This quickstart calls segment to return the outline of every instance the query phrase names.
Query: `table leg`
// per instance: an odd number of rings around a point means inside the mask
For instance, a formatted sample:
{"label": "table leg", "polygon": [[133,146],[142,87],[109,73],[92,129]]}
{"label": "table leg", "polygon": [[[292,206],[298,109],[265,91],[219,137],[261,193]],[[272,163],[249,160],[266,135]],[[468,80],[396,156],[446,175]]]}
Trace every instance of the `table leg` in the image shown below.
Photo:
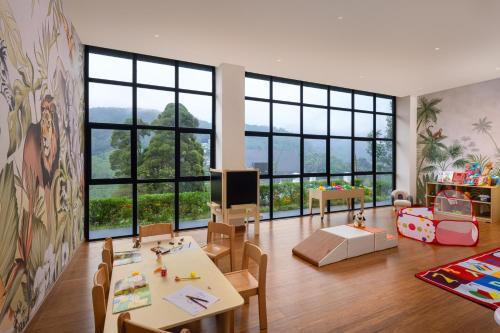
{"label": "table leg", "polygon": [[257,209],[255,214],[254,221],[254,233],[255,235],[259,235],[260,231],[260,211],[258,210]]}
{"label": "table leg", "polygon": [[325,200],[322,198],[321,197],[320,204],[320,212],[321,220],[323,220],[324,216],[324,212]]}
{"label": "table leg", "polygon": [[222,314],[223,320],[223,332],[226,333],[234,333],[234,310],[230,310]]}
{"label": "table leg", "polygon": [[312,208],[313,198],[311,192],[309,192],[309,213],[311,216],[312,212]]}
{"label": "table leg", "polygon": [[360,204],[361,210],[364,210],[364,196],[360,198]]}

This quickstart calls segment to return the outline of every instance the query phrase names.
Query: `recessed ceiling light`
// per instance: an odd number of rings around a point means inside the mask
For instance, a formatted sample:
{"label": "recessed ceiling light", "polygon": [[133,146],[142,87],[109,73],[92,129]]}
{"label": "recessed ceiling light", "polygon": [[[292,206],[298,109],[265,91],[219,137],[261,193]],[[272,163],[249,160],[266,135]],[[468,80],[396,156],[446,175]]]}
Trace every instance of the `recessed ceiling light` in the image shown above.
{"label": "recessed ceiling light", "polygon": [[438,47],[433,48],[436,50],[434,51],[439,51],[441,49]]}
{"label": "recessed ceiling light", "polygon": [[279,63],[283,60],[281,58],[277,58],[276,61],[277,62]]}
{"label": "recessed ceiling light", "polygon": [[500,71],[500,67],[496,67],[495,69],[496,71]]}
{"label": "recessed ceiling light", "polygon": [[337,19],[339,20],[343,20],[343,16],[338,16]]}
{"label": "recessed ceiling light", "polygon": [[364,79],[366,77],[364,75],[360,75],[359,77],[360,79]]}
{"label": "recessed ceiling light", "polygon": [[154,36],[155,38],[159,38],[161,36],[159,34],[155,34]]}

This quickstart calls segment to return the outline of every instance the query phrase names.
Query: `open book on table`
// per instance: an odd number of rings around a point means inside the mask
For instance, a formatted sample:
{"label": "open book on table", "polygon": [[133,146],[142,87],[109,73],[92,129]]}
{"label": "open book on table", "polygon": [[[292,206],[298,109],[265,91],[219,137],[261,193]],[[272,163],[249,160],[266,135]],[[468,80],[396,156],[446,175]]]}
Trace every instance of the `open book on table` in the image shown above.
{"label": "open book on table", "polygon": [[149,286],[143,273],[138,275],[127,277],[116,282],[114,290],[113,309],[113,313],[117,313],[151,305],[151,294]]}

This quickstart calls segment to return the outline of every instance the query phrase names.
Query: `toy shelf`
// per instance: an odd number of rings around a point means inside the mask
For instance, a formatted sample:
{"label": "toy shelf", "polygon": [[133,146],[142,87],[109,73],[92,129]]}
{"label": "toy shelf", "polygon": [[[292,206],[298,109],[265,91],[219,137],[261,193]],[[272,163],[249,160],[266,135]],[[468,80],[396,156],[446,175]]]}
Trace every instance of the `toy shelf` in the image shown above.
{"label": "toy shelf", "polygon": [[[487,222],[500,222],[500,187],[496,186],[480,186],[461,184],[429,182],[426,185],[426,192],[425,199],[427,207],[433,207],[437,193],[443,190],[448,190],[446,189],[461,191],[470,195],[474,211],[478,221]],[[489,201],[484,201],[480,200],[480,196],[489,196]],[[459,201],[468,201],[461,199],[457,199]]]}

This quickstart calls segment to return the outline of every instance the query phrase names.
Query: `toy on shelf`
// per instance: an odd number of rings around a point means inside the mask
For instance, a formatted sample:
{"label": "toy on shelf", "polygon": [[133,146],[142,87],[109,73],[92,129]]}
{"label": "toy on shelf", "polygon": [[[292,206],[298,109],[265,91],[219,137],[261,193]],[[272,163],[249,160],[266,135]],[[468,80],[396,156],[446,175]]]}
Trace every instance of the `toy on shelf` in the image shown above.
{"label": "toy on shelf", "polygon": [[489,161],[491,162],[486,163],[486,164],[481,174],[481,176],[489,176],[490,172],[493,170],[493,166],[494,166],[493,162]]}
{"label": "toy on shelf", "polygon": [[356,212],[353,217],[353,223],[354,227],[360,228],[364,228],[365,226],[365,224],[366,218],[364,217],[363,210],[359,210],[361,211]]}
{"label": "toy on shelf", "polygon": [[473,185],[477,185],[478,181],[478,179],[481,175],[481,167],[479,163],[467,163],[465,167],[466,178],[464,182],[464,184]]}
{"label": "toy on shelf", "polygon": [[427,243],[446,245],[475,246],[478,242],[479,234],[477,218],[474,214],[473,206],[470,197],[459,191],[453,190],[444,190],[437,193],[434,203],[433,209],[425,207],[411,208],[402,209],[399,213],[397,222],[398,232],[403,236]]}

